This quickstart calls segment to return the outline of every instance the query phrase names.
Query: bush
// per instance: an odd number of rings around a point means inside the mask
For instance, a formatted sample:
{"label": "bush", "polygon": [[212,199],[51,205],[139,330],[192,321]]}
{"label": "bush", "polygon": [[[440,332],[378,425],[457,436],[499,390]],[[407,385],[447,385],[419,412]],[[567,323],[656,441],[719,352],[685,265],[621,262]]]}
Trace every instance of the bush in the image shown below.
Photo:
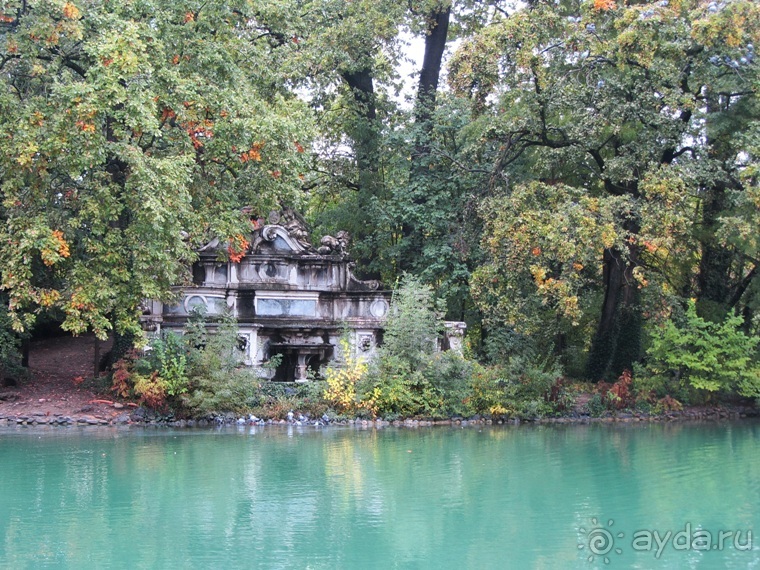
{"label": "bush", "polygon": [[466,359],[456,352],[448,351],[433,355],[421,372],[427,382],[437,394],[439,403],[437,414],[444,417],[459,416],[468,416],[474,413],[468,403],[468,398],[471,392],[470,381],[476,366],[474,362]]}
{"label": "bush", "polygon": [[132,350],[114,364],[112,376],[112,390],[117,396],[125,398],[137,398],[140,403],[154,409],[165,409],[168,405],[166,384],[156,371],[150,369],[149,363],[145,360],[140,360],[137,351]]}
{"label": "bush", "polygon": [[504,382],[500,368],[477,366],[472,375],[469,388],[470,393],[467,402],[475,413],[494,416],[506,415],[509,412],[504,392]]}
{"label": "bush", "polygon": [[385,325],[383,340],[384,344],[380,351],[381,355],[391,355],[401,360],[411,369],[417,369],[435,352],[438,336],[444,330],[431,286],[422,284],[416,277],[407,275],[393,294],[389,315]]}
{"label": "bush", "polygon": [[325,371],[326,387],[323,393],[324,398],[339,414],[352,414],[356,412],[359,406],[359,402],[357,398],[357,385],[365,376],[368,368],[366,362],[359,358],[352,356],[348,339],[344,337],[340,341],[343,365],[332,364],[327,367]]}
{"label": "bush", "polygon": [[589,414],[593,417],[599,417],[604,414],[605,411],[607,411],[607,405],[604,398],[600,392],[595,392],[591,397],[587,403],[587,407]]}
{"label": "bush", "polygon": [[[148,350],[144,359],[144,366],[161,378],[167,396],[177,396],[187,392],[189,383],[187,365],[187,357],[188,347],[181,337],[172,331],[168,331],[159,338],[153,339],[148,346]],[[137,366],[143,364],[138,361]]]}
{"label": "bush", "polygon": [[2,303],[5,296],[3,294],[0,298],[0,382],[6,378],[10,378],[17,379],[24,378],[28,375],[28,371],[21,365],[20,340],[19,336],[13,331],[10,317],[8,315],[7,302]]}
{"label": "bush", "polygon": [[524,356],[510,358],[506,366],[498,367],[477,367],[472,375],[469,402],[475,413],[497,416],[505,415],[523,418],[541,417],[565,408],[569,402],[569,398],[562,382],[562,372],[560,367],[549,360],[532,358]]}
{"label": "bush", "polygon": [[510,358],[504,369],[505,374],[510,381],[515,384],[515,393],[518,398],[526,400],[534,400],[545,399],[557,381],[563,374],[562,367],[552,359],[545,357],[543,358],[529,353],[523,356],[515,356]]}
{"label": "bush", "polygon": [[440,395],[425,377],[421,370],[412,370],[403,358],[385,352],[379,361],[374,364],[366,378],[359,386],[359,396],[362,407],[372,416],[395,416],[408,417],[418,415],[429,417],[439,415],[442,399]]}
{"label": "bush", "polygon": [[378,352],[378,357],[363,380],[356,385],[361,409],[370,415],[388,417],[423,415],[428,417],[439,416],[445,412],[444,402],[447,394],[456,399],[454,384],[459,376],[458,365],[450,358],[435,354],[438,336],[444,330],[431,286],[422,284],[416,277],[407,276],[394,292],[384,334],[384,343]]}
{"label": "bush", "polygon": [[647,352],[648,359],[646,369],[653,382],[662,382],[666,387],[686,385],[703,394],[721,391],[728,394],[737,393],[743,396],[760,397],[760,365],[757,358],[757,351],[760,337],[746,335],[739,329],[744,320],[739,316],[729,316],[721,323],[706,321],[697,315],[694,301],[689,301],[683,322],[677,324],[670,320],[653,335],[651,345]]}

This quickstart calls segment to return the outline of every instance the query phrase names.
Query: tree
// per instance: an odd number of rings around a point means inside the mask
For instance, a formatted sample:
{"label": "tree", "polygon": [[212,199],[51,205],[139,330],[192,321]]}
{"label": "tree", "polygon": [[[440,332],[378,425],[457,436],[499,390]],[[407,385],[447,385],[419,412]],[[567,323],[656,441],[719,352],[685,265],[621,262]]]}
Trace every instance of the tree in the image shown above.
{"label": "tree", "polygon": [[[602,293],[589,355],[587,373],[593,379],[615,375],[639,358],[643,288],[660,280],[660,293],[674,293],[670,282],[678,280],[668,271],[682,264],[667,264],[675,252],[695,252],[694,238],[702,237],[682,231],[714,217],[711,193],[718,185],[741,191],[737,178],[739,146],[731,142],[721,154],[713,134],[719,124],[755,103],[757,66],[750,52],[758,38],[758,4],[742,0],[710,5],[692,1],[624,4],[608,0],[589,2],[534,2],[531,7],[489,28],[463,44],[451,64],[451,83],[458,93],[469,96],[481,117],[481,139],[486,147],[479,153],[492,161],[491,193],[504,197],[501,212],[493,201],[485,213],[490,223],[505,224],[500,241],[485,237],[493,258],[481,271],[476,283],[484,311],[490,309],[494,297],[510,307],[499,315],[512,325],[518,324],[515,309],[535,294],[556,315],[566,315],[575,298],[591,285]],[[545,228],[557,213],[540,204],[540,193],[556,185],[561,219],[584,196],[599,203],[580,217],[598,221],[602,212],[615,212],[607,239],[595,231],[583,236],[578,229],[544,234],[556,240],[550,247],[523,243],[527,233],[509,231],[527,223],[517,205],[533,192],[531,215],[539,215]],[[595,253],[591,281],[568,279],[569,267],[590,265],[564,255],[579,245]],[[515,290],[499,265],[498,250],[510,253],[530,251],[533,257],[519,256],[519,264],[505,269],[520,275],[531,287]],[[745,126],[734,122],[734,131],[719,129],[733,142]],[[724,100],[722,107],[711,104],[713,86]],[[716,243],[708,236],[701,240],[703,266],[707,243]],[[704,268],[703,274],[726,271]],[[549,295],[557,295],[557,302],[549,303]],[[749,274],[745,263],[742,278]]]}
{"label": "tree", "polygon": [[268,68],[272,48],[249,24],[253,17],[246,2],[164,3],[147,0],[127,3],[98,0],[90,2],[9,2],[4,5],[0,35],[0,178],[2,182],[0,249],[2,288],[8,292],[10,316],[17,331],[28,328],[41,311],[59,311],[65,329],[78,334],[90,328],[103,338],[112,329],[126,337],[137,332],[141,301],[147,298],[171,300],[171,286],[183,282],[196,246],[214,235],[226,240],[250,228],[246,205],[259,213],[294,195],[309,162],[304,149],[311,141],[310,117],[301,101],[271,86],[279,84],[276,67]]}

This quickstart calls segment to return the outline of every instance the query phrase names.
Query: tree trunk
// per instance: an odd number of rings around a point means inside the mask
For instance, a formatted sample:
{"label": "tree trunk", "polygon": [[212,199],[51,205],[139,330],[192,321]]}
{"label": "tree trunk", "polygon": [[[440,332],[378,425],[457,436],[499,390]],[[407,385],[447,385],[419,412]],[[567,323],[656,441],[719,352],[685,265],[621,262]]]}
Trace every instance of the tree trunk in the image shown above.
{"label": "tree trunk", "polygon": [[352,91],[356,114],[354,124],[350,126],[348,130],[355,146],[358,174],[358,185],[361,191],[375,196],[377,184],[379,156],[379,127],[377,123],[376,100],[374,89],[374,80],[372,70],[366,68],[351,72],[344,72],[340,75]]}
{"label": "tree trunk", "polygon": [[718,219],[726,206],[725,185],[717,184],[707,192],[703,201],[702,216],[701,254],[697,279],[698,294],[697,311],[700,316],[706,319],[718,322],[722,321],[725,317],[729,308],[728,304],[731,294],[731,277],[730,273],[733,257],[731,253],[717,242],[715,233],[719,223]]}
{"label": "tree trunk", "polygon": [[[435,109],[436,97],[439,81],[443,55],[447,40],[451,9],[451,5],[428,14],[429,29],[425,39],[425,48],[418,86],[417,99],[415,110],[415,121],[422,129],[425,134],[429,134],[431,129],[430,120]],[[430,148],[426,145],[421,149],[418,141],[417,153],[428,153]]]}
{"label": "tree trunk", "polygon": [[124,333],[114,332],[114,340],[111,350],[105,354],[102,360],[99,364],[99,369],[106,370],[111,370],[116,362],[126,357],[131,350],[134,349],[135,337],[134,333],[128,332]]}
{"label": "tree trunk", "polygon": [[[439,8],[427,15],[428,29],[425,38],[425,50],[418,85],[416,102],[414,110],[414,118],[417,129],[408,184],[411,192],[412,202],[416,207],[412,212],[424,215],[424,206],[427,201],[429,184],[431,146],[430,139],[433,129],[432,116],[435,110],[437,92],[440,76],[443,55],[447,41],[451,10],[451,5]],[[414,271],[414,265],[419,259],[419,253],[424,241],[415,219],[405,219],[402,223],[401,232],[404,241],[403,252],[398,261],[399,269]]]}
{"label": "tree trunk", "polygon": [[627,260],[618,251],[607,249],[604,253],[604,300],[596,333],[592,341],[587,368],[587,376],[594,381],[616,378],[626,369],[630,369],[640,356],[641,340],[641,319],[638,306],[639,298],[638,287],[632,273],[638,262],[638,246],[630,244]]}

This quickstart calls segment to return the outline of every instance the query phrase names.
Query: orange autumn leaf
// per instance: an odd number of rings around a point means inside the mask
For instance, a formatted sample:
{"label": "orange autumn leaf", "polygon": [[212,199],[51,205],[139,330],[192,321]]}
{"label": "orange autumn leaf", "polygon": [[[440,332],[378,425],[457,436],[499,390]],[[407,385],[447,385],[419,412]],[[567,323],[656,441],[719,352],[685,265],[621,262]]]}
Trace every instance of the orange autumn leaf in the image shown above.
{"label": "orange autumn leaf", "polygon": [[68,258],[70,255],[70,251],[69,246],[65,239],[62,231],[58,230],[54,230],[52,233],[54,238],[58,243],[58,253],[61,257]]}
{"label": "orange autumn leaf", "polygon": [[250,246],[250,242],[242,235],[239,234],[229,240],[228,251],[230,262],[239,263],[244,258],[247,248]]}
{"label": "orange autumn leaf", "polygon": [[255,142],[247,152],[243,152],[240,156],[240,160],[244,163],[250,160],[252,161],[259,162],[262,160],[260,151],[264,147],[265,143],[263,142]]}
{"label": "orange autumn leaf", "polygon": [[649,241],[644,241],[643,243],[648,252],[652,253],[656,252],[658,248],[657,245]]}
{"label": "orange autumn leaf", "polygon": [[70,255],[70,251],[69,246],[63,236],[63,232],[59,230],[54,230],[51,237],[56,244],[52,247],[43,247],[40,251],[42,260],[45,265],[49,267],[60,261],[60,258],[68,258]]}
{"label": "orange autumn leaf", "polygon": [[63,14],[65,18],[71,19],[75,19],[79,17],[81,13],[77,7],[71,2],[67,2],[63,7]]}
{"label": "orange autumn leaf", "polygon": [[60,296],[59,291],[52,289],[49,290],[43,289],[40,294],[40,298],[39,303],[42,307],[49,307],[53,306],[55,302],[59,300]]}
{"label": "orange autumn leaf", "polygon": [[85,122],[80,120],[76,122],[76,126],[80,128],[81,131],[86,132],[94,133],[96,129],[96,128],[94,124]]}
{"label": "orange autumn leaf", "polygon": [[195,16],[194,16],[193,12],[188,11],[185,15],[184,20],[185,23],[187,23],[191,22],[195,20]]}
{"label": "orange autumn leaf", "polygon": [[594,9],[598,11],[605,11],[610,10],[616,7],[616,3],[615,0],[594,0]]}

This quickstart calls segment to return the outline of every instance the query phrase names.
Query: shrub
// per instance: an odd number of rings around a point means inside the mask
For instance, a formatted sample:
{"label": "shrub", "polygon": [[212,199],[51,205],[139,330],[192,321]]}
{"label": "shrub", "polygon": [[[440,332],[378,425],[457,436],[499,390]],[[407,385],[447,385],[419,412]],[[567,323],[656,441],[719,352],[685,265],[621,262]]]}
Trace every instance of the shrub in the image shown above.
{"label": "shrub", "polygon": [[423,376],[432,388],[439,395],[440,403],[437,413],[443,416],[453,416],[458,415],[465,416],[473,414],[472,410],[468,404],[467,399],[471,392],[470,381],[476,365],[452,350],[433,355],[428,361],[426,366],[421,370]]}
{"label": "shrub", "polygon": [[500,369],[496,367],[488,367],[476,366],[471,378],[469,389],[470,393],[467,402],[476,413],[497,416],[507,414],[509,410],[505,407],[504,384]]}
{"label": "shrub", "polygon": [[539,417],[553,413],[569,404],[569,397],[562,381],[561,370],[557,365],[547,360],[524,357],[511,357],[506,367],[475,367],[470,384],[470,395],[467,401],[475,413],[497,416],[505,415],[523,418]]}
{"label": "shrub", "polygon": [[0,381],[4,380],[6,377],[15,379],[24,378],[28,375],[28,371],[21,366],[20,338],[13,330],[7,307],[7,302],[1,303],[5,299],[5,295],[0,295]]}
{"label": "shrub", "polygon": [[133,395],[132,390],[133,386],[132,377],[132,370],[134,359],[134,351],[132,355],[118,360],[114,365],[112,375],[112,390],[118,396],[124,398],[128,398]]}
{"label": "shrub", "polygon": [[365,380],[358,387],[361,406],[371,415],[385,417],[389,415],[407,417],[416,415],[437,416],[442,403],[440,395],[425,377],[421,370],[411,370],[408,363],[403,358],[386,353],[372,367]]}
{"label": "shrub", "polygon": [[151,340],[148,346],[148,351],[145,357],[146,363],[150,370],[156,373],[160,378],[168,396],[177,396],[187,392],[189,383],[187,367],[187,357],[188,347],[181,337],[172,331],[168,331],[159,338]]}
{"label": "shrub", "polygon": [[658,400],[654,408],[654,412],[659,414],[672,411],[678,411],[682,410],[683,406],[679,401],[675,399],[670,396],[666,396]]}
{"label": "shrub", "polygon": [[353,414],[357,409],[358,405],[356,386],[365,376],[368,368],[366,362],[359,358],[352,356],[348,339],[344,337],[340,341],[340,348],[342,355],[343,365],[332,364],[325,369],[326,386],[323,395],[330,405],[339,413]]}
{"label": "shrub", "polygon": [[167,399],[168,391],[166,383],[158,374],[156,371],[149,375],[133,374],[132,379],[134,383],[133,391],[139,398],[140,403],[154,409],[165,409],[167,406]]}
{"label": "shrub", "polygon": [[356,385],[361,409],[370,415],[391,416],[437,416],[444,413],[446,393],[455,398],[453,386],[461,368],[451,357],[434,356],[438,337],[443,328],[431,286],[422,284],[416,277],[406,276],[393,295],[391,307],[385,327],[383,346],[378,350],[378,357],[363,380]]}
{"label": "shrub", "polygon": [[510,358],[504,370],[505,374],[510,381],[516,384],[515,394],[519,399],[532,400],[546,399],[557,381],[563,374],[562,367],[549,357],[539,357],[529,352],[523,356],[515,356]]}
{"label": "shrub", "polygon": [[760,368],[756,353],[760,337],[745,335],[740,329],[743,319],[739,316],[730,315],[721,323],[706,321],[697,315],[694,301],[689,301],[683,323],[677,324],[670,320],[659,328],[653,336],[648,355],[647,370],[654,378],[668,385],[686,384],[699,392],[710,393],[720,391],[751,397],[760,396]]}
{"label": "shrub", "polygon": [[624,370],[622,374],[618,379],[607,391],[606,395],[610,408],[619,410],[634,407],[635,403],[632,381],[632,375],[630,370]]}
{"label": "shrub", "polygon": [[443,328],[432,289],[429,285],[422,284],[416,277],[407,275],[393,294],[390,311],[385,326],[383,346],[380,350],[381,355],[391,355],[401,360],[411,369],[417,369],[435,351],[438,337]]}
{"label": "shrub", "polygon": [[607,406],[605,402],[603,397],[600,392],[595,392],[591,397],[587,403],[587,407],[589,414],[593,417],[600,417],[607,410]]}
{"label": "shrub", "polygon": [[132,350],[114,364],[111,389],[118,396],[124,398],[136,398],[142,404],[155,409],[165,409],[168,403],[167,398],[168,394],[166,384],[156,370],[150,370],[147,361],[139,359],[136,351]]}

